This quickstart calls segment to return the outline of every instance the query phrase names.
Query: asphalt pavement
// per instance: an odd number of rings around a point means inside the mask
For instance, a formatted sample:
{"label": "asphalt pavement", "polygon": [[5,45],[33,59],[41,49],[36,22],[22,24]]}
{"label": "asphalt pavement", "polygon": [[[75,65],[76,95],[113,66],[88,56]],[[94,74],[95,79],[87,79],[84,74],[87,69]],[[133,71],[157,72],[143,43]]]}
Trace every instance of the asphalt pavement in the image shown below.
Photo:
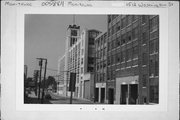
{"label": "asphalt pavement", "polygon": [[[49,92],[50,96],[51,94],[52,99],[48,100],[51,102],[49,103],[56,104],[70,104],[70,97],[66,97],[61,95],[59,95],[56,93]],[[89,100],[85,99],[73,98],[72,100],[72,104],[93,104],[93,102]]]}

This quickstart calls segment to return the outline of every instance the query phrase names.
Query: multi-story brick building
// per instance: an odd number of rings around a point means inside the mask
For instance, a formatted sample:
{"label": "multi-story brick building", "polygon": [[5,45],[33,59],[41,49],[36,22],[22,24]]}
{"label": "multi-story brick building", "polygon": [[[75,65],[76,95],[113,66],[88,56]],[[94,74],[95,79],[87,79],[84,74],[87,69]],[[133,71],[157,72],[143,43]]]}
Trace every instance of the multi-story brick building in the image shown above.
{"label": "multi-story brick building", "polygon": [[107,70],[106,93],[106,98],[110,104],[131,104],[158,103],[159,99],[159,16],[155,15],[108,15],[108,21],[107,26],[108,30],[107,39]]}
{"label": "multi-story brick building", "polygon": [[95,41],[96,49],[95,47],[96,52],[95,63],[96,67],[95,72],[95,82],[96,80],[95,87],[96,87],[95,90],[95,101],[98,102],[103,103],[105,102],[106,94],[106,84],[107,76],[106,78],[107,74],[106,75],[107,71],[107,64],[106,66],[107,62],[107,32],[103,32],[105,33],[102,33],[96,37]]}

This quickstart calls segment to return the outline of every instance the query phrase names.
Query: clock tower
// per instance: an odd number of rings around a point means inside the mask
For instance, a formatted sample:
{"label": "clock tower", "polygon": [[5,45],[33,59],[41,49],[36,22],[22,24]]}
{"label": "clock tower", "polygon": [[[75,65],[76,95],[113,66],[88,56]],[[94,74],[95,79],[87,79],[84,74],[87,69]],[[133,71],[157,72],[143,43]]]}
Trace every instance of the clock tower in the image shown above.
{"label": "clock tower", "polygon": [[80,36],[80,26],[78,26],[74,24],[73,25],[69,25],[67,31],[67,35],[68,39],[67,37],[68,41],[68,48],[72,47],[77,41]]}

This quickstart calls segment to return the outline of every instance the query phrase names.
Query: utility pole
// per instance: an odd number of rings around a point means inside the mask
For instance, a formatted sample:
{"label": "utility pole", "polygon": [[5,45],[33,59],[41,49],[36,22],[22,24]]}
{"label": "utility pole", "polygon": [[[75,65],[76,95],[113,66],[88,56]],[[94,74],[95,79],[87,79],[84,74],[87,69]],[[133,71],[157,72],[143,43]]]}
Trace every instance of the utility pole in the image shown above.
{"label": "utility pole", "polygon": [[38,100],[40,100],[40,93],[41,81],[41,77],[42,65],[42,59],[41,58],[37,58],[39,61],[40,59],[39,64],[40,68],[39,79],[39,87],[38,96]]}
{"label": "utility pole", "polygon": [[45,68],[44,75],[43,88],[42,94],[41,103],[45,102],[44,101],[44,93],[45,85],[46,75],[47,63],[47,59],[42,59],[45,60]]}
{"label": "utility pole", "polygon": [[76,73],[74,73],[70,72],[70,79],[69,90],[71,93],[70,100],[70,104],[72,104],[73,94],[74,91],[75,93],[75,89],[76,79]]}

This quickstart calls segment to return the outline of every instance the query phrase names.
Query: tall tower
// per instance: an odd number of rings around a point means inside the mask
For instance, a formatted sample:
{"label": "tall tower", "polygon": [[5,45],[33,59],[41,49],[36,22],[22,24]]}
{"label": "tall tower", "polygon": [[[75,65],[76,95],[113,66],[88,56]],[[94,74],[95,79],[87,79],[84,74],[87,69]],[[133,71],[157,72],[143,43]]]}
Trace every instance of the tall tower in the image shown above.
{"label": "tall tower", "polygon": [[67,38],[68,46],[67,47],[69,48],[73,46],[77,41],[78,37],[79,39],[80,33],[80,26],[76,25],[75,22],[75,15],[73,15],[73,24],[68,26],[67,31]]}
{"label": "tall tower", "polygon": [[73,24],[68,26],[67,30],[66,41],[65,57],[65,69],[66,73],[64,77],[65,81],[66,90],[65,90],[66,92],[66,96],[68,96],[68,88],[69,82],[68,84],[69,80],[69,65],[68,67],[70,60],[70,50],[75,43],[76,45],[76,43],[80,37],[80,26],[76,25],[75,22],[75,17],[73,14]]}
{"label": "tall tower", "polygon": [[69,25],[68,30],[68,35],[67,33],[68,41],[69,44],[68,45],[68,48],[73,46],[77,41],[78,38],[80,34],[80,26],[78,26],[74,24],[73,25]]}

